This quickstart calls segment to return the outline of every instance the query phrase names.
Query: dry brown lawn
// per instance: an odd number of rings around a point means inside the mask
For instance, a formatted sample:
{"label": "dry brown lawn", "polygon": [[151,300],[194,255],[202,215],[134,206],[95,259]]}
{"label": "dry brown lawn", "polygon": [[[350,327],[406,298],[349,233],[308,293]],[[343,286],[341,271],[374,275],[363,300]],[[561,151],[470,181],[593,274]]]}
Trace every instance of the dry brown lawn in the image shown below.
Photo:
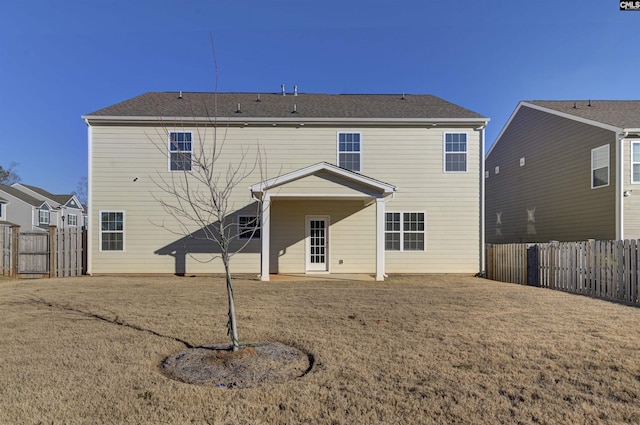
{"label": "dry brown lawn", "polygon": [[640,309],[553,291],[460,276],[390,277],[386,282],[338,281],[261,282],[238,278],[235,283],[240,336],[243,341],[275,341],[314,354],[314,367],[303,378],[244,390],[186,384],[166,378],[157,368],[163,358],[192,346],[226,343],[226,298],[223,280],[198,277],[91,277],[29,281],[0,279],[0,424],[410,424],[640,424]]}

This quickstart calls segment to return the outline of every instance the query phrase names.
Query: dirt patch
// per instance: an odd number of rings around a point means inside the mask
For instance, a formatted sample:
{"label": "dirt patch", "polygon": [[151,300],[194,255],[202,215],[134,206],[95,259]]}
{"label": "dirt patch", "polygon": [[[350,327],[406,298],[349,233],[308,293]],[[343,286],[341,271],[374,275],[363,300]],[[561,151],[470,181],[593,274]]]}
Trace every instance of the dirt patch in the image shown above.
{"label": "dirt patch", "polygon": [[172,355],[164,359],[160,365],[160,370],[165,376],[185,383],[205,385],[212,385],[223,388],[247,388],[254,387],[268,383],[280,383],[302,377],[310,371],[313,365],[313,356],[296,348],[277,343],[257,343],[247,345],[234,353],[229,345],[204,346],[188,349]]}

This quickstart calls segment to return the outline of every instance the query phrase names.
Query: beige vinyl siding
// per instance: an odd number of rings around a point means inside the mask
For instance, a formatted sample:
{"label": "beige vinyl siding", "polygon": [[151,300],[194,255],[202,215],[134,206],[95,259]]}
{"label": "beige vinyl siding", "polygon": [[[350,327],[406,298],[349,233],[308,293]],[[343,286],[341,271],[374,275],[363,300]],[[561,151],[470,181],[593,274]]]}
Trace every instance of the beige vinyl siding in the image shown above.
{"label": "beige vinyl siding", "polygon": [[[252,162],[257,148],[263,151],[263,170],[255,172],[236,188],[232,198],[235,209],[246,208],[251,202],[248,186],[323,161],[333,164],[337,162],[336,136],[338,132],[358,132],[362,134],[362,174],[396,186],[399,191],[385,204],[388,211],[424,211],[426,219],[426,248],[424,252],[386,252],[386,272],[391,273],[475,273],[479,271],[480,215],[479,182],[479,132],[472,129],[404,127],[387,128],[371,127],[324,127],[307,125],[303,127],[265,126],[250,126],[218,130],[218,143],[224,142],[223,156],[218,166],[225,167],[228,161],[239,162],[243,151],[248,152],[247,162]],[[179,231],[152,196],[163,197],[154,181],[183,175],[168,171],[166,132],[150,126],[96,126],[92,126],[92,202],[90,206],[92,243],[92,273],[173,273],[184,266],[187,273],[221,272],[223,267],[219,261],[203,264],[191,258],[206,259],[206,249],[194,247],[188,255],[182,256],[184,240],[161,225]],[[331,272],[375,272],[375,211],[375,204],[366,207],[362,201],[297,201],[298,208],[282,209],[282,200],[274,200],[272,215],[272,260],[275,247],[288,249],[271,271],[300,271],[304,266],[304,240],[299,238],[299,225],[304,233],[304,215],[331,215]],[[125,252],[99,252],[99,245],[99,211],[125,211]],[[443,172],[444,132],[467,132],[468,150],[468,171],[464,173],[447,173]],[[238,272],[259,272],[259,241],[252,241],[250,247],[232,259],[232,268]],[[288,185],[286,190],[331,190],[350,193],[363,187],[336,188],[335,183],[318,177],[310,177]],[[170,131],[194,131],[194,151],[200,139],[213,143],[212,129],[179,128],[169,127]],[[293,233],[285,233],[278,214],[299,214],[302,220],[290,225]],[[341,237],[346,241],[341,249]]]}
{"label": "beige vinyl siding", "polygon": [[306,273],[305,254],[306,222],[307,216],[327,216],[329,221],[328,237],[329,253],[329,273],[375,273],[375,204],[365,207],[362,201],[314,201],[276,200],[272,202],[272,215],[273,219],[270,258],[270,270],[274,273]]}
{"label": "beige vinyl siding", "polygon": [[[590,239],[615,239],[615,133],[610,131],[523,106],[515,115],[486,160],[486,170],[490,172],[486,183],[486,240],[491,243],[563,241],[572,241]],[[609,186],[591,189],[591,149],[606,145],[610,145]],[[525,166],[520,166],[520,158],[525,158]],[[499,166],[499,174],[495,173],[495,166]],[[498,225],[498,214],[502,221]]]}
{"label": "beige vinyl siding", "polygon": [[624,235],[624,239],[640,239],[640,183],[631,183],[632,166],[631,159],[631,146],[633,142],[640,142],[640,138],[634,139],[622,139],[623,159],[623,188],[622,192],[629,191],[629,195],[622,198],[623,205]]}

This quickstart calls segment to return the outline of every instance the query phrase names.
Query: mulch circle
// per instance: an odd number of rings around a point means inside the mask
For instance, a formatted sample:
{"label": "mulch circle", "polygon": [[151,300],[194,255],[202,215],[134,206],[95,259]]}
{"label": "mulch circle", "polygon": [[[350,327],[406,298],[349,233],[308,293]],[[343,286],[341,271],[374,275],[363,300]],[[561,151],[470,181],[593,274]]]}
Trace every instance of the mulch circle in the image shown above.
{"label": "mulch circle", "polygon": [[313,356],[296,348],[277,343],[256,343],[243,345],[240,350],[233,352],[229,344],[197,347],[188,349],[167,357],[160,363],[160,371],[169,378],[186,383],[214,386],[224,388],[249,388],[268,383],[281,383],[304,376],[310,371],[313,365]]}

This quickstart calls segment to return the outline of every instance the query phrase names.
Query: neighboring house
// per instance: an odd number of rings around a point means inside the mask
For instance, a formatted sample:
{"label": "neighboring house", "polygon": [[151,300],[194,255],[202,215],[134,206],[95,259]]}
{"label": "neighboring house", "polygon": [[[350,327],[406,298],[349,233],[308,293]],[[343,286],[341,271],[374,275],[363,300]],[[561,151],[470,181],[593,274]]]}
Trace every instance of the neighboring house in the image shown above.
{"label": "neighboring house", "polygon": [[518,105],[487,155],[486,162],[486,223],[487,241],[493,243],[564,241],[630,239],[640,238],[640,101],[593,101],[523,101]]}
{"label": "neighboring house", "polygon": [[35,198],[46,202],[55,210],[55,214],[50,221],[49,225],[54,225],[60,228],[73,227],[83,227],[85,224],[85,215],[84,208],[76,196],[71,194],[56,195],[38,187],[16,183],[11,186]]}
{"label": "neighboring house", "polygon": [[0,223],[6,223],[6,206],[8,202],[7,200],[1,197],[0,198]]}
{"label": "neighboring house", "polygon": [[2,217],[0,221],[5,221],[20,226],[21,231],[46,231],[49,227],[51,220],[56,220],[58,212],[51,204],[44,200],[35,198],[24,192],[14,187],[5,185],[0,185],[0,195],[5,201],[1,203],[2,213]]}
{"label": "neighboring house", "polygon": [[88,126],[90,220],[88,274],[132,273],[222,273],[222,261],[209,261],[215,249],[196,240],[201,229],[190,227],[188,235],[172,233],[166,227],[178,229],[157,199],[169,200],[158,186],[160,182],[183,177],[184,169],[188,174],[200,142],[225,144],[215,167],[236,166],[244,150],[250,163],[260,149],[264,165],[248,177],[229,198],[234,210],[229,219],[237,224],[237,233],[247,246],[231,260],[233,273],[258,273],[266,281],[271,273],[369,273],[381,281],[387,273],[477,273],[483,270],[483,177],[484,130],[489,118],[430,95],[344,95],[300,94],[292,93],[148,93],[83,116]]}

